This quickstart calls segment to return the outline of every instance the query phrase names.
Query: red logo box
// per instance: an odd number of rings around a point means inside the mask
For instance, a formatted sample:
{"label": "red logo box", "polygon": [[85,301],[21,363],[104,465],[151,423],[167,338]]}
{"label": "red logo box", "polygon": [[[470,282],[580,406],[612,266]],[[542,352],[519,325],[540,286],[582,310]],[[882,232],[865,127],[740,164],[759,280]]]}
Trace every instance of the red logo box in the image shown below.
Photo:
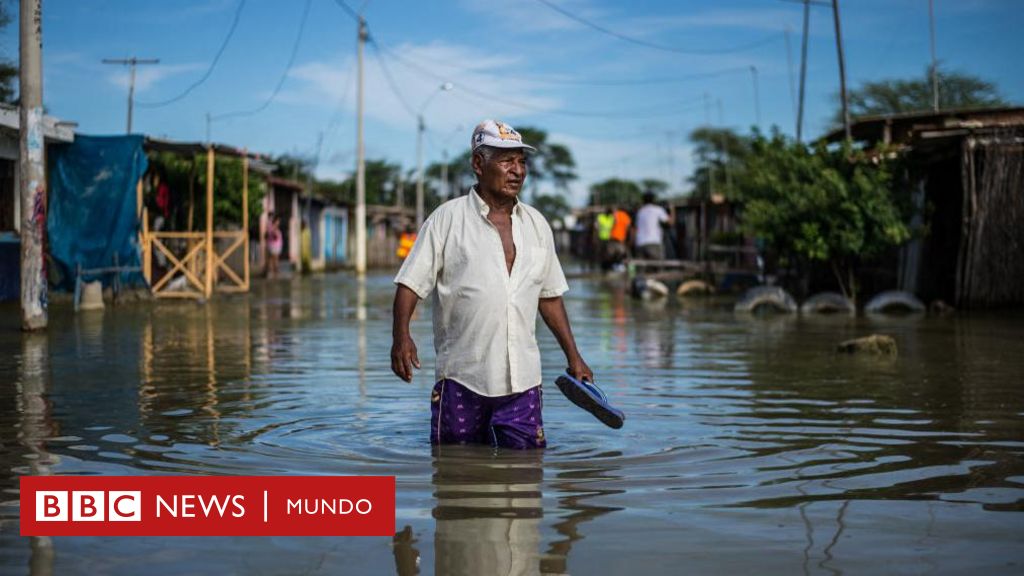
{"label": "red logo box", "polygon": [[243,477],[181,476],[28,476],[20,478],[20,534],[26,536],[391,536],[395,533],[395,478],[391,476],[247,476]]}

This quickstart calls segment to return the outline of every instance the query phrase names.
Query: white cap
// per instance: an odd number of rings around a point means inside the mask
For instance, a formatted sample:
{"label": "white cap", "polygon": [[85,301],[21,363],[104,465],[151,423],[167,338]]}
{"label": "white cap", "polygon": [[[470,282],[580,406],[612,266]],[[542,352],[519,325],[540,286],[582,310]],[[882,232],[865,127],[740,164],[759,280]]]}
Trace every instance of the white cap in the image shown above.
{"label": "white cap", "polygon": [[471,141],[471,149],[475,151],[480,146],[489,146],[499,148],[521,148],[536,151],[534,147],[522,142],[522,137],[513,127],[500,121],[486,119],[475,127]]}

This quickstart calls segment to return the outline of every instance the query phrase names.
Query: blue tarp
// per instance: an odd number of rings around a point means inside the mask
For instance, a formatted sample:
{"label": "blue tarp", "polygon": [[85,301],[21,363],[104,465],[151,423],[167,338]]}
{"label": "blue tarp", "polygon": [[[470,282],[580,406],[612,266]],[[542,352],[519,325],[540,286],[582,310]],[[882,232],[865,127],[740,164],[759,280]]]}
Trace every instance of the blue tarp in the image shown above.
{"label": "blue tarp", "polygon": [[[84,269],[114,266],[115,253],[119,266],[140,266],[141,259],[137,236],[140,224],[137,214],[136,184],[146,170],[148,162],[142,147],[143,136],[123,136],[105,137],[76,135],[74,143],[52,145],[48,148],[49,162],[49,192],[47,222],[48,250],[58,274],[50,276],[57,288],[73,290],[75,269],[78,264]],[[139,272],[121,274],[122,285],[140,285],[145,282]],[[100,277],[84,276],[87,281],[101,278],[106,286],[114,277],[108,274]]]}

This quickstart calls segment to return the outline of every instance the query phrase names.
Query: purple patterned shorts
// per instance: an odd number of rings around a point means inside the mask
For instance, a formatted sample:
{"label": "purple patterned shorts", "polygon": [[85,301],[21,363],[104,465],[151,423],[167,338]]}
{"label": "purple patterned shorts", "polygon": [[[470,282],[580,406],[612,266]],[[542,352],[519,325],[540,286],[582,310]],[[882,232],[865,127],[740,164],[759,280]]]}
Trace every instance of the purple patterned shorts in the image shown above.
{"label": "purple patterned shorts", "polygon": [[546,448],[542,417],[543,395],[541,385],[522,392],[498,397],[481,396],[451,379],[443,379],[435,384],[431,398],[431,444],[489,444],[495,447],[518,449]]}

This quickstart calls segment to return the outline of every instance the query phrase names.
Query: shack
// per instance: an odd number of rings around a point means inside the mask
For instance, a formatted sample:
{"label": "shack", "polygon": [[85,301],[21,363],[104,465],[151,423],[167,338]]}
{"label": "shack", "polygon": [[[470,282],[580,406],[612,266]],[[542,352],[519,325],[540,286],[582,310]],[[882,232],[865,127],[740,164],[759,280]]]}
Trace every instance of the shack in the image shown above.
{"label": "shack", "polygon": [[[18,107],[0,103],[0,301],[18,299],[20,292],[20,240],[21,222],[20,181],[18,164],[20,155],[19,148],[20,120]],[[69,143],[75,140],[74,124],[65,122],[51,116],[43,116],[43,133],[47,149],[54,143]]]}
{"label": "shack", "polygon": [[[926,301],[940,300],[964,308],[1024,306],[1024,181],[1024,107],[1009,107],[992,109],[910,113],[860,118],[850,126],[855,143],[873,150],[884,144],[903,156],[908,165],[908,189],[900,191],[909,194],[915,211],[912,224],[928,232],[900,248],[893,273],[898,289],[913,292]],[[824,137],[829,143],[843,140],[844,130],[837,130]]]}

